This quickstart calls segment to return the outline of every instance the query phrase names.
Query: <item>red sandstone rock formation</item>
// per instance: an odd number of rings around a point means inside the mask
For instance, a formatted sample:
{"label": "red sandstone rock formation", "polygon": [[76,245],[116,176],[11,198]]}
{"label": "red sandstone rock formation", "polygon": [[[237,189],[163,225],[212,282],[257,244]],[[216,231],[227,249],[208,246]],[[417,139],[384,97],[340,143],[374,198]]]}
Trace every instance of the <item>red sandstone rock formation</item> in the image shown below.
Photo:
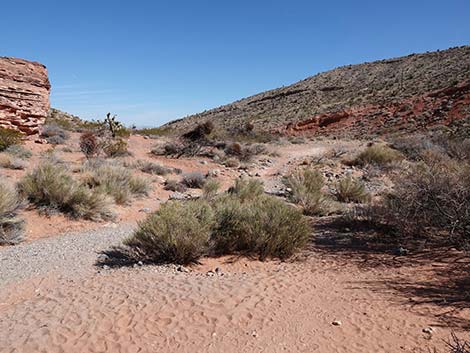
{"label": "red sandstone rock formation", "polygon": [[50,88],[46,67],[42,64],[21,59],[6,57],[0,57],[0,127],[18,130],[28,135],[38,133],[48,114],[50,106],[49,98]]}

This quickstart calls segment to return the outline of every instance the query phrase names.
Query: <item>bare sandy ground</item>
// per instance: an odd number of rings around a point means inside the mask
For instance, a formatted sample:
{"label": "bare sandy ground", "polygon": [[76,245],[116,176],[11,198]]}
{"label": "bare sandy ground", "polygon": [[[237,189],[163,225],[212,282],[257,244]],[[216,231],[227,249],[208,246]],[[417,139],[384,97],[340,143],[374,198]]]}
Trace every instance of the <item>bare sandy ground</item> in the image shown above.
{"label": "bare sandy ground", "polygon": [[[347,265],[333,258],[312,253],[302,262],[287,263],[271,262],[263,263],[241,259],[231,263],[228,258],[207,260],[187,273],[151,266],[102,271],[78,279],[47,277],[33,279],[0,290],[0,352],[300,352],[426,352],[435,347],[442,348],[452,329],[468,340],[469,309],[455,310],[450,314],[451,308],[426,303],[419,298],[400,293],[388,284],[432,276],[432,267],[403,266],[397,270],[375,265],[367,269],[352,262]],[[223,274],[207,275],[207,270],[220,267]],[[422,332],[430,326],[434,329],[432,334]],[[341,325],[333,325],[336,320],[341,321]]]}

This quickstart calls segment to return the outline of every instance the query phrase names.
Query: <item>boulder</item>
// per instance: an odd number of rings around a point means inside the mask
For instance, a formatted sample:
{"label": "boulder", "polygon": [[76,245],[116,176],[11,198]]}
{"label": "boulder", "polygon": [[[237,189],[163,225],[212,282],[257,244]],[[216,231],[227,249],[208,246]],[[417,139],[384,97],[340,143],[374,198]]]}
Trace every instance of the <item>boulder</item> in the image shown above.
{"label": "boulder", "polygon": [[49,95],[51,86],[49,81],[46,67],[40,63],[9,57],[0,57],[0,127],[17,130],[27,135],[32,135],[37,134],[44,123],[49,111],[50,107]]}

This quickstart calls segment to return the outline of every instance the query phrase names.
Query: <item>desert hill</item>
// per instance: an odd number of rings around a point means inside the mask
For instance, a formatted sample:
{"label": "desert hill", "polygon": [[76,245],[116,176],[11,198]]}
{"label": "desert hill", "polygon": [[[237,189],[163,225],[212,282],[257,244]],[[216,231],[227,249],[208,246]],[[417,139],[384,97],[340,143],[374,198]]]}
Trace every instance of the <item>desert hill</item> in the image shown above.
{"label": "desert hill", "polygon": [[321,73],[288,86],[268,91],[207,111],[168,123],[164,127],[184,131],[188,130],[198,123],[209,120],[228,129],[235,129],[250,121],[258,131],[274,131],[294,134],[298,133],[360,136],[364,134],[381,134],[403,130],[412,131],[435,125],[447,124],[470,116],[470,46],[463,46],[441,51],[409,55],[403,57],[340,67],[333,70]]}

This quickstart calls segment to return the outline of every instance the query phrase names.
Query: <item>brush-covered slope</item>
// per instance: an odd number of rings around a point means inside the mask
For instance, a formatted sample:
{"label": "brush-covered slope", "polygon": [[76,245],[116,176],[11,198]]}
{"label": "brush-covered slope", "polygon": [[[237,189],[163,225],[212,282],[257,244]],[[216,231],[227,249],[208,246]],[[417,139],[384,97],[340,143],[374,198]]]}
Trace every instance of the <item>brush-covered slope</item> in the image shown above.
{"label": "brush-covered slope", "polygon": [[198,123],[209,120],[220,126],[230,129],[235,129],[247,122],[253,123],[256,129],[262,131],[297,133],[345,134],[349,135],[378,134],[403,130],[413,131],[438,124],[447,124],[456,119],[470,117],[470,45],[441,51],[410,55],[403,57],[355,65],[344,66],[313,76],[289,86],[268,91],[207,111],[168,123],[165,127],[182,131],[186,131]]}

